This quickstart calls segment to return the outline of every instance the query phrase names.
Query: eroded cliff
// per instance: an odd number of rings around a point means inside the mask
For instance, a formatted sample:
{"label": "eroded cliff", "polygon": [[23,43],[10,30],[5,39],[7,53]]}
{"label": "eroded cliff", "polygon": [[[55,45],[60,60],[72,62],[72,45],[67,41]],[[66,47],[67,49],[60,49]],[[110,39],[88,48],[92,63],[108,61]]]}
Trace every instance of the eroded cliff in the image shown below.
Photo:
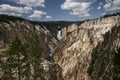
{"label": "eroded cliff", "polygon": [[[22,20],[14,17],[10,18],[12,17],[6,16],[8,17],[8,21],[7,19],[0,21],[0,79],[3,80],[53,80],[57,79],[58,80],[62,80],[61,69],[58,64],[48,59],[49,57],[49,56],[48,52],[57,44],[57,40],[52,36],[50,32],[45,26],[34,24],[34,25],[30,22],[22,19]],[[21,46],[19,42],[21,41],[21,44],[24,45],[22,51],[18,51],[18,47],[22,47]],[[17,54],[20,54],[15,52],[20,52],[21,55],[18,55],[21,57],[16,58]],[[16,42],[16,36],[19,41],[17,40]],[[15,42],[17,46],[14,45]],[[9,62],[12,60],[12,63]],[[4,17],[2,18],[7,18],[5,17]],[[14,46],[16,47],[12,47],[12,46]],[[15,18],[15,20],[13,19]],[[23,55],[22,53],[23,51]],[[36,53],[38,54],[35,54]]]}
{"label": "eroded cliff", "polygon": [[120,16],[118,15],[116,16],[112,16],[104,18],[97,19],[86,21],[79,26],[78,26],[75,24],[71,25],[67,28],[62,29],[63,37],[64,42],[63,43],[55,53],[55,59],[63,70],[62,74],[64,79],[65,80],[112,80],[112,71],[113,61],[112,61],[114,53],[120,46]]}

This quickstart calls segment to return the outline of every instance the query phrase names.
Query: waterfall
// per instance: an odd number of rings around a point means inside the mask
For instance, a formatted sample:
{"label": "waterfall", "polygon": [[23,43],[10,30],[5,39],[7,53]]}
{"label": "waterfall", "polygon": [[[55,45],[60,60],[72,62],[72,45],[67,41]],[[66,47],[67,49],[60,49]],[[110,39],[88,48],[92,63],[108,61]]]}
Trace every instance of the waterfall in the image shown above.
{"label": "waterfall", "polygon": [[62,38],[61,31],[59,30],[57,34],[58,41],[59,40],[63,39]]}

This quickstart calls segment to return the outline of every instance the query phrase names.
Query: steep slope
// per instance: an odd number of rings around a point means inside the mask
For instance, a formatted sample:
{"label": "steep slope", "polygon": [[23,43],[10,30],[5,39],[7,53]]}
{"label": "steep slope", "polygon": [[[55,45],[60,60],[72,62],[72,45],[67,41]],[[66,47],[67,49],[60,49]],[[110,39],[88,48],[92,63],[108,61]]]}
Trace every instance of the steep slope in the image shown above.
{"label": "steep slope", "polygon": [[[0,17],[1,21],[0,19],[0,79],[2,80],[6,80],[11,79],[12,76],[15,80],[18,80],[18,72],[17,68],[19,67],[14,67],[15,65],[13,67],[11,73],[13,74],[9,76],[7,73],[10,71],[7,69],[7,64],[11,64],[7,62],[10,60],[8,59],[9,57],[11,46],[15,44],[13,44],[16,38],[17,37],[22,43],[25,47],[24,47],[23,51],[25,50],[24,54],[22,55],[25,55],[19,58],[23,60],[20,65],[21,65],[20,69],[21,73],[19,74],[21,79],[22,80],[27,80],[32,79],[30,80],[35,80],[34,74],[35,75],[37,80],[53,80],[57,79],[58,80],[62,80],[61,69],[58,64],[51,61],[48,61],[49,54],[48,53],[56,44],[57,46],[57,40],[53,37],[48,29],[44,26],[41,27],[41,25],[33,24],[31,22],[21,18],[8,16],[4,15],[5,16]],[[40,61],[39,68],[38,66],[36,67],[40,69],[36,71],[33,67],[39,64],[36,64],[32,61],[34,60],[36,56],[33,56],[33,53],[36,51],[38,51],[38,48],[40,52],[36,53],[39,55],[42,55],[40,56],[39,56],[37,62],[39,63]],[[35,42],[39,46],[37,48]],[[35,40],[36,36],[38,40],[36,41]],[[35,51],[31,52],[33,48],[33,50]],[[30,66],[27,65],[31,64],[30,65]],[[10,66],[8,67],[9,69],[10,67]],[[54,73],[56,74],[51,74]],[[19,44],[18,46],[20,46]],[[17,55],[16,53],[15,55]],[[26,69],[26,73],[25,71]],[[29,71],[30,69],[30,73]],[[29,67],[26,67],[27,66]],[[27,75],[28,74],[30,75]]]}
{"label": "steep slope", "polygon": [[63,70],[62,74],[64,79],[65,80],[112,80],[112,71],[113,61],[112,61],[114,53],[118,50],[116,49],[120,48],[120,15],[115,15],[117,16],[111,16],[103,18],[86,21],[79,26],[78,26],[75,24],[71,25],[67,28],[62,29],[63,37],[64,37],[63,44],[61,44],[54,54],[56,55],[54,57],[55,59]]}

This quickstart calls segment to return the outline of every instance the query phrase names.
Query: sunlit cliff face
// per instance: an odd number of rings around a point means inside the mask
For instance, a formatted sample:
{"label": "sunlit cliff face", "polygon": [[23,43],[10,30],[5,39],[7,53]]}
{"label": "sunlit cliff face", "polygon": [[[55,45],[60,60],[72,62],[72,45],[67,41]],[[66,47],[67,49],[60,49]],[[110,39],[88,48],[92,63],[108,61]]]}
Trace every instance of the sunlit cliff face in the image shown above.
{"label": "sunlit cliff face", "polygon": [[61,67],[63,69],[62,73],[64,80],[112,80],[112,71],[111,73],[112,67],[112,55],[114,55],[114,51],[118,48],[120,47],[120,16],[113,16],[105,18],[97,19],[86,21],[82,24],[80,26],[74,25],[76,24],[71,25],[67,28],[62,29],[62,34],[63,40],[64,38],[66,42],[63,43],[58,49],[55,54],[55,59]]}

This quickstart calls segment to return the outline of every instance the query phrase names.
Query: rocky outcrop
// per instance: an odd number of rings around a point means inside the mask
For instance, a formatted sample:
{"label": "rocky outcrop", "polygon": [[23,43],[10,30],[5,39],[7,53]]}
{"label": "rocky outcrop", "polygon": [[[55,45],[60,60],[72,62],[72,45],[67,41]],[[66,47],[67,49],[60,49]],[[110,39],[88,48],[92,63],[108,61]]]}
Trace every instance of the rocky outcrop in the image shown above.
{"label": "rocky outcrop", "polygon": [[[7,63],[6,61],[8,57],[8,52],[10,48],[10,46],[17,36],[19,38],[22,43],[26,45],[26,49],[27,49],[26,55],[31,53],[29,48],[32,43],[29,41],[35,38],[32,36],[35,32],[39,40],[38,45],[40,45],[40,48],[41,52],[37,54],[42,54],[41,58],[39,60],[41,64],[39,66],[40,72],[38,73],[35,74],[37,75],[36,78],[38,80],[62,80],[61,69],[58,64],[53,62],[54,61],[49,61],[47,60],[49,55],[48,52],[57,44],[57,40],[53,37],[48,29],[44,26],[41,27],[41,25],[34,25],[28,21],[23,20],[21,21],[16,19],[16,21],[10,21],[12,20],[5,22],[0,22],[0,78],[1,80],[5,80],[8,79],[5,71],[5,66]],[[26,80],[32,79],[30,80],[35,80],[33,74],[34,76],[34,72],[35,73],[33,69],[34,64],[33,62],[29,62],[35,57],[33,56],[27,55],[31,57],[30,60],[25,61],[20,64],[23,65],[23,66],[28,64],[28,63],[32,64],[30,66],[31,73],[26,73],[26,74],[30,74],[28,79],[24,76],[25,74],[21,73],[21,78],[22,80]],[[17,68],[13,68],[15,69],[11,72],[13,73],[12,76],[16,79],[14,80],[18,80],[18,75]],[[22,68],[20,69],[23,71],[26,69]]]}
{"label": "rocky outcrop", "polygon": [[112,71],[111,71],[113,63],[112,60],[112,55],[114,55],[115,50],[119,48],[120,46],[120,16],[118,15],[116,16],[112,16],[110,17],[97,19],[86,21],[79,26],[78,26],[74,24],[67,28],[62,29],[63,36],[65,41],[59,48],[55,53],[55,59],[63,70],[62,74],[64,79],[65,80],[112,80]]}
{"label": "rocky outcrop", "polygon": [[45,78],[41,80],[63,80],[62,73],[61,75],[62,71],[62,70],[58,64],[54,62],[55,63],[52,63],[46,60],[43,60],[45,61],[41,63],[43,67],[42,70],[43,68],[43,72],[40,74],[44,76],[41,77]]}

